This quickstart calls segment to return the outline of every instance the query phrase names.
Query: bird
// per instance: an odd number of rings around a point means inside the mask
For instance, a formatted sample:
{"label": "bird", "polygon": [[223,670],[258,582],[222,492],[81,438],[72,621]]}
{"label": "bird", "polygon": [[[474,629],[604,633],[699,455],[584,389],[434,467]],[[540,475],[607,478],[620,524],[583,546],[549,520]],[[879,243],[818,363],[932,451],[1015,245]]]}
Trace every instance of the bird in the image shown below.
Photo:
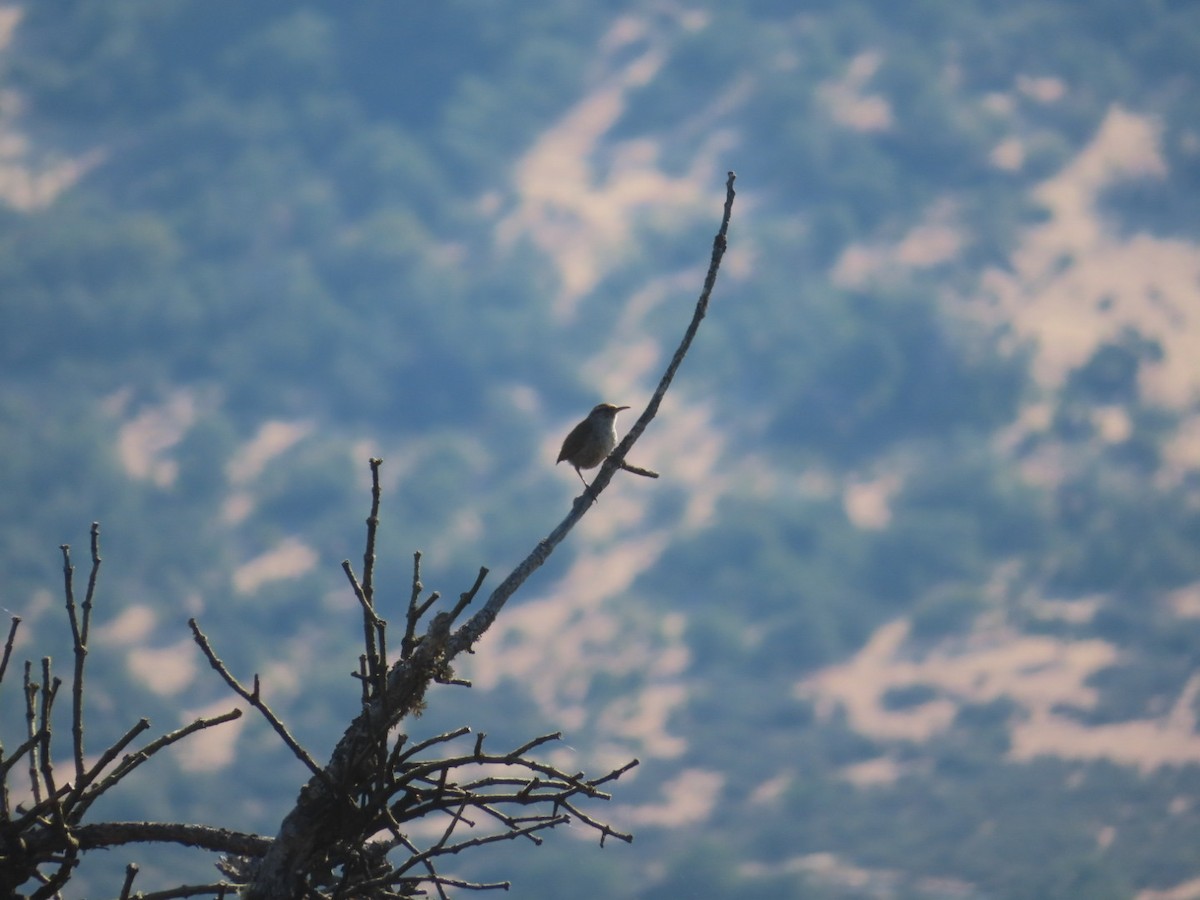
{"label": "bird", "polygon": [[631,407],[614,405],[606,402],[595,406],[587,416],[572,429],[563,442],[556,464],[565,460],[574,467],[585,487],[589,487],[580,470],[593,468],[601,464],[613,450],[617,442],[615,420],[618,413]]}

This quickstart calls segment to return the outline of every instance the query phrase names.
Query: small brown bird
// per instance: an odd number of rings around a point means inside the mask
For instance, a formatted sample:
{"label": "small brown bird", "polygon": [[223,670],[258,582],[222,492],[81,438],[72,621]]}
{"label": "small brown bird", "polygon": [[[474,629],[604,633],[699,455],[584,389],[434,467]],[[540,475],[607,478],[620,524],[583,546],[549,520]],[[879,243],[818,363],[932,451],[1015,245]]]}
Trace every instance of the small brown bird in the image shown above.
{"label": "small brown bird", "polygon": [[580,470],[593,468],[601,464],[613,450],[617,442],[615,419],[619,411],[631,408],[627,406],[618,406],[608,403],[601,403],[594,407],[586,418],[574,427],[564,441],[556,462],[567,461],[574,467],[584,485],[589,487]]}

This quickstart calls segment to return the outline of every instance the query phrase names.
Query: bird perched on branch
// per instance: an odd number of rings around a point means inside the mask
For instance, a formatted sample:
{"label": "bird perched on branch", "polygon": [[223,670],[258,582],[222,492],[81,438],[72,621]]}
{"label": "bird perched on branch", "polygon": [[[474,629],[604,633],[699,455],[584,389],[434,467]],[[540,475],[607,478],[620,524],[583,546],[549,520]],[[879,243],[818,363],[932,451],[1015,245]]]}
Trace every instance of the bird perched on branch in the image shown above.
{"label": "bird perched on branch", "polygon": [[556,462],[567,461],[574,467],[584,485],[589,487],[580,470],[594,468],[602,463],[616,446],[615,418],[619,412],[630,407],[601,403],[593,408],[587,417],[573,428],[564,441]]}

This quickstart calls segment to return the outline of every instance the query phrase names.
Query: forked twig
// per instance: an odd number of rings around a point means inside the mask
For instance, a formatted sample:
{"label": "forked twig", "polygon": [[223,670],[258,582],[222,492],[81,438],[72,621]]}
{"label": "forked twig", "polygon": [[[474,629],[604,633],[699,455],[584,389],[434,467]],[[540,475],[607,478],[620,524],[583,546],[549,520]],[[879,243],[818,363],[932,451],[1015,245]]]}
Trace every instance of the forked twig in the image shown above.
{"label": "forked twig", "polygon": [[189,618],[188,623],[196,642],[208,660],[212,668],[217,671],[236,694],[260,712],[297,758],[317,776],[325,780],[329,779],[324,770],[318,766],[311,756],[298,742],[278,717],[262,699],[257,675],[255,675],[253,690],[246,689],[232,674],[212,649],[206,636],[200,629],[195,618]]}

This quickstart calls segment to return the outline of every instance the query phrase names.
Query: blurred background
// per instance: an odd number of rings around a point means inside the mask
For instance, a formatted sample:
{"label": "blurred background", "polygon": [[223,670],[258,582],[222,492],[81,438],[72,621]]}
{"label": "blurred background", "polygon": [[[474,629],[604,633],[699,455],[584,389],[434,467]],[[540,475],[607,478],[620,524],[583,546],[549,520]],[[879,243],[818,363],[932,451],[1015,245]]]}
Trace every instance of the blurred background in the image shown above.
{"label": "blurred background", "polygon": [[[512,879],[511,897],[1015,900],[1019,898],[1200,899],[1200,4],[1167,0],[860,0],[578,3],[31,0],[0,6],[0,607],[23,620],[15,656],[69,664],[59,544],[86,570],[89,523],[101,522],[103,559],[90,663],[90,746],[96,749],[148,714],[157,734],[234,704],[190,640],[185,620],[195,615],[236,674],[261,673],[264,693],[318,760],[326,758],[356,706],[360,618],[339,562],[361,563],[371,455],[385,460],[378,593],[382,614],[400,624],[418,548],[426,587],[454,598],[488,565],[487,592],[566,514],[580,483],[554,459],[564,433],[598,401],[644,406],[693,309],[720,216],[726,170],[739,173],[730,244],[709,314],[662,410],[630,458],[663,478],[618,477],[582,525],[517,597],[460,672],[475,688],[438,688],[414,738],[469,723],[500,746],[561,728],[554,763],[593,772],[641,758],[595,814],[637,837],[600,848],[584,829],[454,858],[455,875]],[[249,715],[145,767],[140,795],[109,799],[101,817],[198,821],[272,835],[307,775],[269,729]],[[115,896],[125,862],[138,861],[140,890],[215,877],[210,857],[126,848],[85,864],[72,896]],[[0,693],[5,739],[21,734],[19,680]]]}

